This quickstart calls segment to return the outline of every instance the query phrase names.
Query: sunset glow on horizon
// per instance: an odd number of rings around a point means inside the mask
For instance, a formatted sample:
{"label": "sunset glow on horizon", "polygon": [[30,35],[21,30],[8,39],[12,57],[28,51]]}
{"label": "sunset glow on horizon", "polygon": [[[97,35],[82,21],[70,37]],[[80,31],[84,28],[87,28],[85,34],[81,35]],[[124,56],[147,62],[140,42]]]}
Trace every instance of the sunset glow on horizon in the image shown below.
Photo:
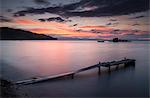
{"label": "sunset glow on horizon", "polygon": [[[98,38],[107,39],[111,38],[116,37],[131,39],[149,39],[149,23],[148,21],[149,17],[148,12],[149,14],[149,10],[141,7],[142,8],[138,10],[144,10],[142,11],[130,12],[130,10],[126,10],[131,14],[124,14],[120,15],[122,12],[118,12],[119,14],[114,15],[113,11],[108,11],[108,14],[113,14],[111,15],[102,15],[105,14],[101,12],[97,13],[93,11],[102,10],[100,6],[101,2],[96,0],[90,1],[87,0],[87,5],[85,6],[81,5],[84,4],[84,0],[75,1],[71,0],[62,0],[62,6],[59,6],[59,2],[57,2],[58,0],[55,1],[51,0],[53,1],[45,0],[51,4],[45,8],[44,9],[43,4],[37,4],[33,1],[29,3],[28,1],[16,0],[10,5],[6,2],[7,1],[3,1],[1,18],[0,20],[2,23],[1,27],[9,27],[21,29],[29,31],[40,34],[44,34],[52,36],[59,38],[64,38],[62,37],[69,38],[88,38],[93,39]],[[74,8],[74,10],[69,10],[69,6],[72,4],[77,4],[75,3],[79,4],[78,6],[84,6],[82,8],[78,7]],[[16,9],[16,8],[21,6],[25,6],[26,5],[30,5],[25,8]],[[18,3],[22,1],[22,2],[25,2],[21,4]],[[55,7],[59,7],[56,10]],[[90,11],[87,14],[86,11]],[[55,6],[52,5],[54,2]],[[134,7],[133,5],[133,9],[135,9]],[[118,9],[115,10],[118,11]],[[74,14],[77,13],[79,14]]]}

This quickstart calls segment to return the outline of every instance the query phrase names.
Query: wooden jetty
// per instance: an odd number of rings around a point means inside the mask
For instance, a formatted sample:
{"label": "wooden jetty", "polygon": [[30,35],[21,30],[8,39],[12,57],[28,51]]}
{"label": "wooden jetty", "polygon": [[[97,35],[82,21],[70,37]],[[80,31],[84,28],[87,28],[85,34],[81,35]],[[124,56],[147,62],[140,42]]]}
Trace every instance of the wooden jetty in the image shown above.
{"label": "wooden jetty", "polygon": [[68,76],[72,78],[73,79],[75,75],[75,74],[85,71],[96,68],[98,68],[98,74],[102,73],[101,72],[101,67],[105,67],[109,69],[108,70],[109,74],[111,71],[111,66],[116,66],[116,68],[117,70],[120,64],[124,64],[125,67],[130,66],[135,66],[135,60],[133,59],[128,59],[124,58],[125,59],[117,61],[105,62],[102,63],[100,61],[99,63],[88,67],[82,68],[76,71],[72,72],[65,73],[57,75],[45,77],[39,78],[35,78],[27,80],[17,81],[16,84],[24,84],[24,85],[36,83],[46,81],[60,78]]}

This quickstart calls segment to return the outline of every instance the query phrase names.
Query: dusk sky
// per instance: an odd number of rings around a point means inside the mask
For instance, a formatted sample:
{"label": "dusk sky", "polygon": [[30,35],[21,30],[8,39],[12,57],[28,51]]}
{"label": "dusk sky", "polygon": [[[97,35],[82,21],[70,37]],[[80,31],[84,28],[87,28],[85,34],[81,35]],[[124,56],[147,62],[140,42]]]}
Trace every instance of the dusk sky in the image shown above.
{"label": "dusk sky", "polygon": [[149,24],[149,0],[1,0],[1,16],[0,14],[1,27],[6,27],[17,28],[37,33],[45,34],[62,39],[65,38],[87,38],[91,39],[95,38],[104,39],[108,39],[116,37],[128,39],[148,39],[150,40]]}

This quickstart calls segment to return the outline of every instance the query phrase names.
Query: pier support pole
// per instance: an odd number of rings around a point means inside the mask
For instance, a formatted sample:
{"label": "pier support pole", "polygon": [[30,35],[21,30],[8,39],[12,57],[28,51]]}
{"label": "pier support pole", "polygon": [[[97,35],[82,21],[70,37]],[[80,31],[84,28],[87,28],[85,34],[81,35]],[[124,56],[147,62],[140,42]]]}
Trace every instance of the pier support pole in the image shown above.
{"label": "pier support pole", "polygon": [[74,79],[74,74],[73,75],[72,73],[71,78]]}
{"label": "pier support pole", "polygon": [[124,67],[130,66],[129,65],[129,63],[127,61],[125,64],[124,62]]}
{"label": "pier support pole", "polygon": [[101,73],[101,63],[99,61],[98,72],[99,76]]}
{"label": "pier support pole", "polygon": [[98,69],[98,73],[100,76],[101,72],[101,67],[99,65]]}
{"label": "pier support pole", "polygon": [[110,67],[109,65],[108,67],[108,72],[110,73],[111,72]]}
{"label": "pier support pole", "polygon": [[135,66],[135,61],[132,61],[132,66]]}
{"label": "pier support pole", "polygon": [[118,70],[119,66],[120,65],[116,65],[116,70]]}

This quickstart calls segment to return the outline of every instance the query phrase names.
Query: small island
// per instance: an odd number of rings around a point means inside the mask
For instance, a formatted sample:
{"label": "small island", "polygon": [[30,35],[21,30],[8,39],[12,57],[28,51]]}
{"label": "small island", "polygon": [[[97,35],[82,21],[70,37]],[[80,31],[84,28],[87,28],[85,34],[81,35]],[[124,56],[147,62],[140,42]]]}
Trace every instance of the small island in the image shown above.
{"label": "small island", "polygon": [[103,42],[107,41],[112,42],[130,42],[132,41],[123,39],[115,38],[111,39],[113,40],[104,40],[100,39],[102,40],[97,40],[97,42]]}
{"label": "small island", "polygon": [[7,27],[0,27],[0,33],[1,37],[0,35],[0,40],[57,40],[57,38],[53,38],[53,37],[47,35],[34,33],[32,32],[19,29],[15,29]]}
{"label": "small island", "polygon": [[113,42],[129,42],[131,41],[127,40],[117,38],[113,38],[112,41]]}

